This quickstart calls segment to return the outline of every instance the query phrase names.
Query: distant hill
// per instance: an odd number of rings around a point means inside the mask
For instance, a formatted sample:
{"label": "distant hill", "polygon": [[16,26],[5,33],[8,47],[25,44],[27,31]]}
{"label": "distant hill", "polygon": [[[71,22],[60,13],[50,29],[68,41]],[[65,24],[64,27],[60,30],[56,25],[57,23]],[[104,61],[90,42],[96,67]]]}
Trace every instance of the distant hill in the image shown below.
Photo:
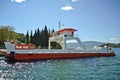
{"label": "distant hill", "polygon": [[[85,41],[81,43],[83,44],[82,45],[86,47],[87,48],[91,48],[95,46],[99,46],[105,43],[101,42],[95,41]],[[68,48],[76,48],[80,46],[76,43],[67,43]]]}
{"label": "distant hill", "polygon": [[83,43],[83,44],[86,48],[90,48],[95,46],[99,46],[105,43],[101,42],[95,41],[85,41],[81,43]]}

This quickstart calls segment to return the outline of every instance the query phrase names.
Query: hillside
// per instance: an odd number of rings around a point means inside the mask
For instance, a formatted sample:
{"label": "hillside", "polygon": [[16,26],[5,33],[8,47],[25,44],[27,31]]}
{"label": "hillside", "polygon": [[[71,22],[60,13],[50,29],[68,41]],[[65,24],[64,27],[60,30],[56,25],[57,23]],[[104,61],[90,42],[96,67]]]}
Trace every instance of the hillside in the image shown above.
{"label": "hillside", "polygon": [[[85,41],[81,43],[83,44],[82,45],[86,47],[86,48],[90,48],[95,46],[99,46],[105,43],[101,42],[95,41]],[[67,44],[68,48],[76,48],[80,46],[76,43],[69,43]]]}
{"label": "hillside", "polygon": [[118,43],[109,43],[105,44],[105,43],[99,46],[102,47],[106,45],[110,47],[120,48],[120,43],[116,44]]}
{"label": "hillside", "polygon": [[101,42],[95,41],[85,41],[81,43],[83,43],[83,44],[86,48],[90,48],[95,46],[99,46],[105,43]]}

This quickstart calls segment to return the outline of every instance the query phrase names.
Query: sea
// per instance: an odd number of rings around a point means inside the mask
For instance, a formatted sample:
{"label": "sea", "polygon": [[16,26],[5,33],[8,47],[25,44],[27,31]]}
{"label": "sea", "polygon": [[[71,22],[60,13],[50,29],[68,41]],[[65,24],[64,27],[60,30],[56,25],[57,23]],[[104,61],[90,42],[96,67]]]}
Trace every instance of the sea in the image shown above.
{"label": "sea", "polygon": [[85,58],[71,59],[47,60],[38,61],[30,62],[20,62],[10,63],[5,61],[4,59],[0,58],[0,80],[120,80],[120,48],[113,48],[113,50],[116,54],[116,56],[112,57],[103,57]]}

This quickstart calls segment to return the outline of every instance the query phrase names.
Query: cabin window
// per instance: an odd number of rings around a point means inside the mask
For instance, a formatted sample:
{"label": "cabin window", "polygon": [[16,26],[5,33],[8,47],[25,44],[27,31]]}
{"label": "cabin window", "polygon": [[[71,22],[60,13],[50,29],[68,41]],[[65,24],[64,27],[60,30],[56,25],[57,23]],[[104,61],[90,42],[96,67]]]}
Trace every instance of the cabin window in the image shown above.
{"label": "cabin window", "polygon": [[74,33],[73,31],[72,34],[72,38],[74,34]]}
{"label": "cabin window", "polygon": [[67,37],[67,35],[64,35],[64,37]]}

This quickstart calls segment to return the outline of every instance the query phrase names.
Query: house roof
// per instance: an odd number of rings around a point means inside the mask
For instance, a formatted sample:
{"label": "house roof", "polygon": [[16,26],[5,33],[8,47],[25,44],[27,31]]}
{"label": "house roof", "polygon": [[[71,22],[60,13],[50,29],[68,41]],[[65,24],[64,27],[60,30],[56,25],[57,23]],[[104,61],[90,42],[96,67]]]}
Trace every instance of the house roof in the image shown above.
{"label": "house roof", "polygon": [[74,32],[78,30],[71,28],[65,28],[63,29],[58,31],[58,33],[61,33],[65,31]]}

